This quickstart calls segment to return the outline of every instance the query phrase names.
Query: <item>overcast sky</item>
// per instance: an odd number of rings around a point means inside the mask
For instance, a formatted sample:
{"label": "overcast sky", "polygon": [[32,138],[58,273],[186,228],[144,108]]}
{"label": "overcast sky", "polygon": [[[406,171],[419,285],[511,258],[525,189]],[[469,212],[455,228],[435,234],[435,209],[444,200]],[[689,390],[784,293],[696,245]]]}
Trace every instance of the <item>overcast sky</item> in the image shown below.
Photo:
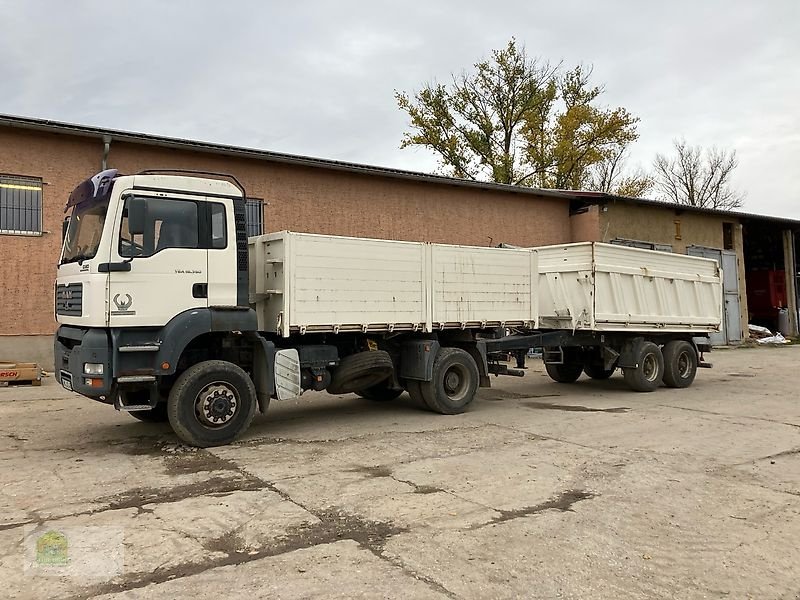
{"label": "overcast sky", "polygon": [[228,0],[143,0],[124,2],[64,0],[0,0],[0,112],[422,171],[434,171],[436,159],[424,149],[398,149],[407,121],[394,102],[394,90],[414,90],[427,81],[446,80],[515,36],[532,54],[567,64],[586,63],[594,66],[595,82],[606,84],[605,104],[624,107],[641,118],[639,141],[634,145],[632,163],[648,167],[656,152],[668,150],[674,137],[684,136],[689,143],[737,149],[740,162],[734,184],[748,195],[743,210],[800,218],[800,109],[800,2],[796,0],[674,0],[667,2],[568,0],[549,1],[393,0],[296,0],[292,2]]}

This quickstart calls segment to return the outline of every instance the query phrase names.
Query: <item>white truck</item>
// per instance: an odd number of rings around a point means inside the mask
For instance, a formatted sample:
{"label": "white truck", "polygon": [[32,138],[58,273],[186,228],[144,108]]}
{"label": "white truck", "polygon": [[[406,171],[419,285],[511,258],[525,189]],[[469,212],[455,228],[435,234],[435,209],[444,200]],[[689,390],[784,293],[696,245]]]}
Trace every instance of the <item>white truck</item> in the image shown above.
{"label": "white truck", "polygon": [[490,374],[523,376],[527,349],[541,346],[547,372],[556,382],[573,383],[584,373],[594,379],[609,378],[618,367],[631,388],[638,391],[690,386],[707,347],[707,334],[719,330],[722,320],[721,272],[713,260],[593,243],[530,248],[486,248],[282,232],[247,238],[244,189],[233,177],[199,172],[148,171],[126,177],[108,169],[81,183],[69,197],[55,292],[55,311],[59,325],[54,342],[56,374],[63,386],[147,421],[169,421],[177,435],[188,444],[205,447],[230,443],[247,429],[257,410],[265,413],[271,400],[294,399],[305,390],[324,390],[334,394],[354,393],[373,400],[393,400],[405,391],[422,406],[444,415],[464,412],[480,387],[490,386]]}

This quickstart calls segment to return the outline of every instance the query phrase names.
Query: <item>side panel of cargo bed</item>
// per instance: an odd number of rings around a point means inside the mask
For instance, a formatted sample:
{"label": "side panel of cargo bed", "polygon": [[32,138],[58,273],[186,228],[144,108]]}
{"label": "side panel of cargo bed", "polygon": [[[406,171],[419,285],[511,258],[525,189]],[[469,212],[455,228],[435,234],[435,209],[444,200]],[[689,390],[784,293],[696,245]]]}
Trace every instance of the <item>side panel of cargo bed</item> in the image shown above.
{"label": "side panel of cargo bed", "polygon": [[665,331],[717,331],[721,325],[722,297],[720,272],[716,261],[662,252],[651,251],[606,244],[594,244],[595,280],[595,320],[597,330],[655,329]]}
{"label": "side panel of cargo bed", "polygon": [[549,329],[589,329],[597,331],[642,331],[703,333],[717,331],[721,323],[722,305],[721,274],[715,261],[687,256],[599,243],[578,243],[536,248],[539,259],[539,327]]}
{"label": "side panel of cargo bed", "polygon": [[580,243],[536,248],[535,253],[538,257],[539,327],[549,329],[593,329],[594,323],[592,260],[593,252],[591,243]]}
{"label": "side panel of cargo bed", "polygon": [[[421,243],[366,239],[286,232],[251,238],[250,245],[268,248],[274,243],[264,239],[282,240],[283,253],[284,293],[251,298],[256,302],[260,328],[286,336],[292,333],[363,331],[410,331],[424,328],[427,316],[425,281],[425,245]],[[274,268],[251,252],[251,271],[270,271]],[[279,328],[276,315],[282,311]]]}
{"label": "side panel of cargo bed", "polygon": [[534,326],[536,319],[536,255],[529,250],[489,248],[430,244],[432,272],[432,319],[434,327],[442,328],[463,327]]}

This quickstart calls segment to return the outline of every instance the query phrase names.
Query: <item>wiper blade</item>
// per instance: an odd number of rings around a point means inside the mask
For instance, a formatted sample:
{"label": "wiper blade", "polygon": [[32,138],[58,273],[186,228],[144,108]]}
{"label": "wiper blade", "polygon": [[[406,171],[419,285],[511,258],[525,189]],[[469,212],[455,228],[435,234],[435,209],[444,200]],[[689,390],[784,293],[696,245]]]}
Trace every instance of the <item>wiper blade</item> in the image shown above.
{"label": "wiper blade", "polygon": [[60,263],[60,265],[72,263],[77,262],[82,263],[82,261],[87,260],[93,258],[93,256],[80,254],[75,256],[74,256],[64,260]]}

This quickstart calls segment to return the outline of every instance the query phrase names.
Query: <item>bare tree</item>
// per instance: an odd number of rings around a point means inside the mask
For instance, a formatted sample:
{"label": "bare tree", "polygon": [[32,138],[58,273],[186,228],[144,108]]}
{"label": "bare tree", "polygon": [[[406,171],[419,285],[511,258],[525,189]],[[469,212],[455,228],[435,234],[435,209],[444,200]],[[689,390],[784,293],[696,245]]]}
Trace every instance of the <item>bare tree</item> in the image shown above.
{"label": "bare tree", "polygon": [[669,157],[658,153],[654,161],[655,180],[663,200],[680,204],[705,208],[728,210],[742,206],[744,195],[731,187],[731,177],[738,164],[735,150],[727,151],[714,147],[705,150],[698,146],[689,146],[685,140],[673,140],[675,154]]}
{"label": "bare tree", "polygon": [[645,195],[654,187],[654,177],[640,168],[633,170],[628,169],[626,163],[629,156],[627,148],[622,148],[610,154],[603,160],[592,166],[587,188],[593,191],[598,191],[621,196],[640,198]]}

